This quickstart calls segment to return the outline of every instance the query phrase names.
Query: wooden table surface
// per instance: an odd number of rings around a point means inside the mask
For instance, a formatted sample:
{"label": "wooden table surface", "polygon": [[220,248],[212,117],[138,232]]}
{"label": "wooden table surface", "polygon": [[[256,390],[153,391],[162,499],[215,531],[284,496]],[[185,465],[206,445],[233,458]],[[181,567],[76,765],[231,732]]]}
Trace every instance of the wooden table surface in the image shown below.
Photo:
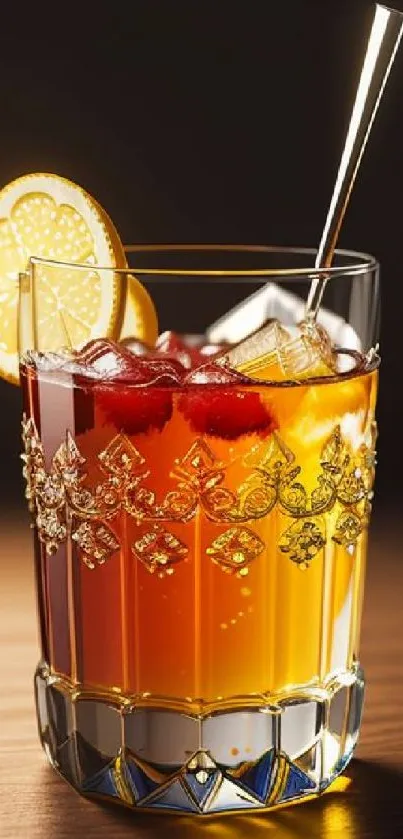
{"label": "wooden table surface", "polygon": [[182,839],[256,839],[292,839],[403,839],[403,547],[403,524],[398,515],[385,517],[378,512],[373,524],[362,639],[362,658],[368,685],[362,734],[356,756],[343,778],[338,780],[332,789],[319,799],[258,816],[239,815],[203,820],[186,817],[134,815],[117,807],[101,805],[83,799],[61,779],[47,763],[38,742],[34,709],[32,678],[38,654],[29,529],[23,514],[12,514],[0,522],[0,838],[24,837],[28,839],[101,838]]}

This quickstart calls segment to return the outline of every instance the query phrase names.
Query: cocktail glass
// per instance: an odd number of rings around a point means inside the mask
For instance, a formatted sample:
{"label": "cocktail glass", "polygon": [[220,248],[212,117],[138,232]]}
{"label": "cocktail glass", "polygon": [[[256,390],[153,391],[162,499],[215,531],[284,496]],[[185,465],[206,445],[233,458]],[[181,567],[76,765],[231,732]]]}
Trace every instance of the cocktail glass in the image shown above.
{"label": "cocktail glass", "polygon": [[[377,261],[363,254],[339,251],[332,266],[318,318],[333,339],[337,373],[265,381],[248,379],[211,365],[212,343],[234,344],[272,318],[292,329],[301,320],[315,261],[314,251],[263,247],[129,247],[129,271],[95,268],[104,281],[125,286],[133,272],[149,290],[158,308],[161,328],[185,334],[188,348],[174,353],[172,337],[154,369],[145,355],[142,381],[138,373],[139,343],[93,345],[77,356],[72,351],[68,322],[63,325],[64,345],[49,353],[49,324],[41,324],[41,293],[57,286],[59,274],[68,270],[83,290],[89,267],[34,259],[20,281],[21,376],[24,400],[23,437],[27,495],[32,512],[41,651],[35,682],[40,739],[51,763],[82,794],[107,798],[138,810],[161,810],[199,814],[265,809],[323,792],[349,762],[358,738],[365,682],[359,660],[359,639],[375,459],[379,274]],[[175,380],[179,360],[189,366],[200,342],[208,344],[197,358],[205,367]]]}

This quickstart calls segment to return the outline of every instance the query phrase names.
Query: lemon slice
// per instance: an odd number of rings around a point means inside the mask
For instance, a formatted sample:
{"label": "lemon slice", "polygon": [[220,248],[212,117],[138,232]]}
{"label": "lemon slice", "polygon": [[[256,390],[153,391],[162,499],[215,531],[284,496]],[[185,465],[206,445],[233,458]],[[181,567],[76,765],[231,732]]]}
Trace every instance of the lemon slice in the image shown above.
{"label": "lemon slice", "polygon": [[[148,292],[144,286],[133,274],[125,275],[127,282],[122,284],[126,286],[123,316],[117,338],[121,340],[129,338],[136,338],[153,347],[158,336],[158,319],[154,304]],[[101,215],[105,216],[106,224],[110,225],[113,241],[116,236],[118,247],[123,248],[116,229],[102,207],[93,199]],[[126,260],[123,267],[128,267]]]}
{"label": "lemon slice", "polygon": [[122,324],[119,335],[120,340],[128,338],[137,338],[152,347],[154,346],[158,335],[158,323],[156,311],[152,300],[148,292],[138,279],[134,275],[130,275],[127,280],[127,293]]}
{"label": "lemon slice", "polygon": [[127,267],[124,250],[114,226],[105,212],[82,188],[63,178],[48,174],[34,174],[21,177],[8,185],[0,193],[0,376],[14,382],[18,382],[18,340],[17,336],[18,274],[26,270],[28,260],[32,256],[63,262],[88,263],[88,270],[37,263],[35,267],[35,286],[37,321],[35,329],[40,341],[37,349],[56,350],[63,346],[77,347],[94,337],[117,336],[122,322],[125,300],[123,286],[118,275],[111,271],[90,267],[99,265],[106,268]]}

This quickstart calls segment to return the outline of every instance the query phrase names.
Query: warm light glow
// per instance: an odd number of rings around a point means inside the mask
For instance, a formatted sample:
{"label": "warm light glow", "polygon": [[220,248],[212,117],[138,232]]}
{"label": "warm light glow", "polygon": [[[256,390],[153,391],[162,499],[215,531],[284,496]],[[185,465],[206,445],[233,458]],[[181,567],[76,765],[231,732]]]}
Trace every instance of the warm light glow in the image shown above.
{"label": "warm light glow", "polygon": [[337,802],[332,802],[323,812],[322,837],[330,837],[338,835],[347,837],[356,835],[353,822],[354,815],[352,809]]}

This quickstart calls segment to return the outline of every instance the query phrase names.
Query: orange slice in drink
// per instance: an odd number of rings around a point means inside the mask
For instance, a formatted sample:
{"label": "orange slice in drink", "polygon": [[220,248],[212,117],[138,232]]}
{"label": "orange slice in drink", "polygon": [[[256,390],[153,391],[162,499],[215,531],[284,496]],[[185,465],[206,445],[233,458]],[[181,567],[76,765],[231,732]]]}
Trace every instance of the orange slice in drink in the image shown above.
{"label": "orange slice in drink", "polygon": [[118,273],[103,269],[126,268],[125,253],[117,232],[106,213],[93,198],[80,187],[63,178],[48,174],[34,174],[21,177],[4,188],[0,194],[0,375],[12,382],[18,383],[18,275],[26,270],[29,258],[33,256],[45,260],[88,265],[88,269],[42,262],[35,263],[35,298],[37,317],[35,332],[39,339],[36,349],[57,350],[66,345],[75,348],[96,337],[119,337],[127,306],[132,314],[133,329],[137,324],[138,338],[155,339],[155,312],[145,289],[142,297],[135,281],[132,286],[137,290],[129,295]]}
{"label": "orange slice in drink", "polygon": [[343,434],[354,445],[359,441],[368,417],[371,401],[371,393],[377,382],[372,376],[364,375],[322,384],[314,384],[301,388],[302,397],[295,415],[290,419],[289,428],[290,437],[289,442],[290,448],[295,445],[308,450],[316,443],[322,445],[333,431],[336,426],[341,425]]}

